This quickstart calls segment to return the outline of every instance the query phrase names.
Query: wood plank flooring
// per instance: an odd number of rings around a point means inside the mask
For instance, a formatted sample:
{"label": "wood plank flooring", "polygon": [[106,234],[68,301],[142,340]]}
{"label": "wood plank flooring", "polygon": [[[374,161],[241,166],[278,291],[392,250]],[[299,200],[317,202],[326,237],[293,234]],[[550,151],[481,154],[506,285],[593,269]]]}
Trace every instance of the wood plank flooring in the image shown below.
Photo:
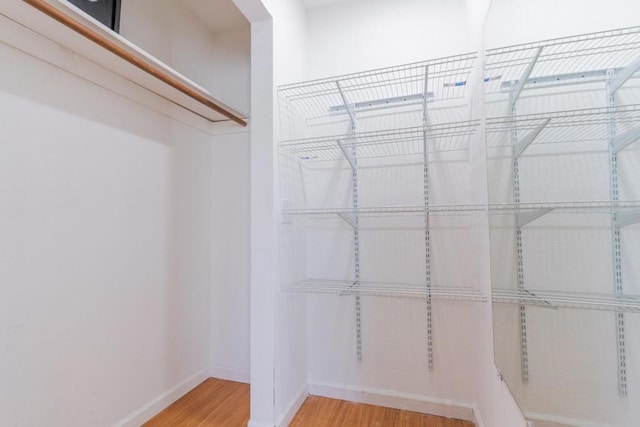
{"label": "wood plank flooring", "polygon": [[[249,419],[249,385],[241,383],[209,378],[145,424],[148,427],[245,427]],[[313,396],[309,396],[289,426],[294,427],[448,427],[473,427],[473,423],[406,411]]]}
{"label": "wood plank flooring", "polygon": [[325,427],[352,426],[381,427],[473,427],[473,423],[407,411],[345,401],[314,396],[308,396],[302,407],[293,420],[289,427]]}
{"label": "wood plank flooring", "polygon": [[248,384],[209,378],[147,422],[144,426],[153,427],[211,427],[215,426],[226,427],[235,427],[246,426],[249,419],[250,388]]}

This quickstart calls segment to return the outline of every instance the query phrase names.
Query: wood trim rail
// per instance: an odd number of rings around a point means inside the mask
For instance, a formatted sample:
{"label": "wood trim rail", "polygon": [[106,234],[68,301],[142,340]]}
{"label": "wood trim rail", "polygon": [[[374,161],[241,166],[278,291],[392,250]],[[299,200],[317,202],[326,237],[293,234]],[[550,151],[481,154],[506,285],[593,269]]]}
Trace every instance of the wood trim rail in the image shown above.
{"label": "wood trim rail", "polygon": [[165,71],[137,57],[104,36],[87,27],[53,6],[45,0],[22,0],[26,3],[35,8],[69,28],[126,61],[202,104],[242,126],[247,126],[247,121],[240,117],[237,113],[233,112],[221,105],[214,99],[208,95],[190,87],[172,76]]}

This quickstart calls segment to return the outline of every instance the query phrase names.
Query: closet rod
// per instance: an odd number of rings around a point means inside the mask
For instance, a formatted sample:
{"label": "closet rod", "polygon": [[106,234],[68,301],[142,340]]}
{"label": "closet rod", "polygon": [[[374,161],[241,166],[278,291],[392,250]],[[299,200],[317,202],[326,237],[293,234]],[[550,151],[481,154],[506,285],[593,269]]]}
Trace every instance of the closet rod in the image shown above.
{"label": "closet rod", "polygon": [[26,3],[54,19],[88,39],[119,57],[200,103],[226,117],[242,126],[247,126],[247,122],[237,114],[229,110],[207,94],[190,87],[180,81],[168,73],[157,67],[132,54],[104,36],[90,29],[50,4],[45,0],[22,0]]}

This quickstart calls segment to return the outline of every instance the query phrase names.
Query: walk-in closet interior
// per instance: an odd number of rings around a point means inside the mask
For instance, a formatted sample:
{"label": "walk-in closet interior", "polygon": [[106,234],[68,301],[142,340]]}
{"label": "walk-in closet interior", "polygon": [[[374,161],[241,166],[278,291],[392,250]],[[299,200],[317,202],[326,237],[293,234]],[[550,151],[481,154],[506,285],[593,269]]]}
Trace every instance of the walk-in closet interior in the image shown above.
{"label": "walk-in closet interior", "polygon": [[[178,419],[168,406],[209,378],[250,384],[250,400],[238,406],[251,427],[288,426],[310,395],[453,418],[482,427],[632,427],[640,425],[640,171],[640,5],[637,1],[461,0],[0,0],[0,341],[0,426],[140,426],[160,413]],[[197,406],[189,397],[181,402],[187,413]],[[209,383],[208,395],[216,397],[218,381]]]}

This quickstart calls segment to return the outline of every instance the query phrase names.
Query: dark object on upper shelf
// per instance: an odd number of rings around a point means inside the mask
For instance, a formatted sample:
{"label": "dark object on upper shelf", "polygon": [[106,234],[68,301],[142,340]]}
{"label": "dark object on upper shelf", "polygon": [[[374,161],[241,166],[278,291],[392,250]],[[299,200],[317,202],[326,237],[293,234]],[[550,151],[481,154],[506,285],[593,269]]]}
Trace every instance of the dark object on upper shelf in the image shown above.
{"label": "dark object on upper shelf", "polygon": [[66,0],[68,1],[103,24],[116,32],[119,32],[120,15],[121,5],[121,0]]}

